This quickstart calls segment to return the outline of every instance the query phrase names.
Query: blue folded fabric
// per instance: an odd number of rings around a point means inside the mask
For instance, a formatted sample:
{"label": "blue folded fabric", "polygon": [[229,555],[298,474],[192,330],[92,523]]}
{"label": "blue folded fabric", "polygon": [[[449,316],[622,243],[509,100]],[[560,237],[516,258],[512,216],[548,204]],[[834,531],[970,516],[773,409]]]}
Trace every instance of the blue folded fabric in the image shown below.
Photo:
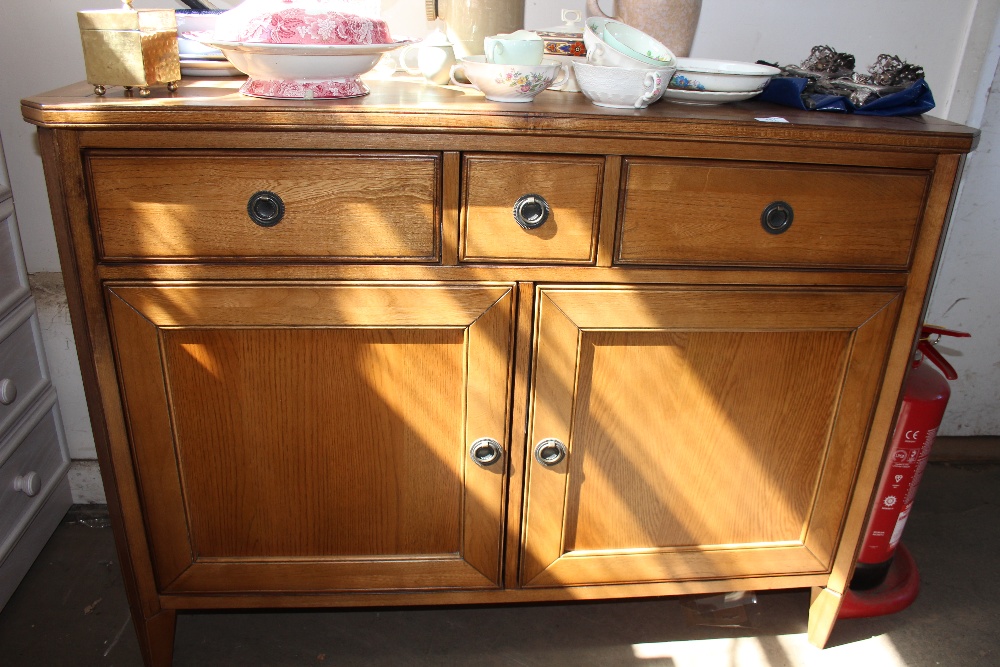
{"label": "blue folded fabric", "polygon": [[801,109],[879,116],[894,116],[917,115],[924,113],[934,108],[935,103],[929,87],[924,79],[917,80],[904,90],[882,97],[860,107],[854,105],[847,97],[843,96],[813,93],[805,96],[811,101],[808,107],[802,97],[809,79],[794,77],[779,77],[771,80],[765,89],[756,99]]}

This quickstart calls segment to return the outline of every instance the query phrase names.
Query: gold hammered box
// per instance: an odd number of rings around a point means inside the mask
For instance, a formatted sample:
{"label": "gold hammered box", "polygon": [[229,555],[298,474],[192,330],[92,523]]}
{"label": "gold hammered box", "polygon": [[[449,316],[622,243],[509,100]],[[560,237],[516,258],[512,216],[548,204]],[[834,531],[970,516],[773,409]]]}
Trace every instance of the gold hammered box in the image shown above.
{"label": "gold hammered box", "polygon": [[96,94],[103,94],[105,85],[140,86],[140,93],[148,94],[148,86],[164,82],[173,90],[181,77],[177,39],[177,27],[174,11],[169,9],[135,10],[128,3],[123,9],[80,11],[78,17],[88,82],[94,85]]}

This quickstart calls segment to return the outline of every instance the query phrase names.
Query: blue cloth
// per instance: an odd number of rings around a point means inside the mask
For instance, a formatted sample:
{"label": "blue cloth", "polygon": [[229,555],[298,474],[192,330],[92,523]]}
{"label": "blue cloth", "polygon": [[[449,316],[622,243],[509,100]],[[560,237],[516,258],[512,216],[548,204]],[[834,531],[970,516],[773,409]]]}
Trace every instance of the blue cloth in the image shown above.
{"label": "blue cloth", "polygon": [[[807,95],[814,110],[867,115],[886,116],[918,115],[933,109],[935,105],[933,97],[929,87],[924,79],[919,79],[904,90],[882,97],[860,107],[856,106],[845,96],[812,93]],[[789,77],[778,77],[771,80],[766,88],[756,99],[805,110],[811,109],[803,101],[803,93],[808,83],[807,78]]]}

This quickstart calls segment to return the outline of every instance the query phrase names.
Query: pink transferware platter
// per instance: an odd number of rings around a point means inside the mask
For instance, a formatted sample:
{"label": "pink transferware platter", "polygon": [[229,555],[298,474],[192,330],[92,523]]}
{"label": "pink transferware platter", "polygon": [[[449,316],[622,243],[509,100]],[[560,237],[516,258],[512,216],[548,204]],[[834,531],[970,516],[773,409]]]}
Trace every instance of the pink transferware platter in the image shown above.
{"label": "pink transferware platter", "polygon": [[239,92],[250,96],[283,99],[333,99],[367,95],[369,90],[359,77],[373,68],[383,54],[410,44],[414,40],[401,40],[384,44],[339,45],[301,44],[268,44],[211,40],[203,40],[204,44],[220,49],[232,65],[249,77]]}
{"label": "pink transferware platter", "polygon": [[239,91],[248,96],[287,99],[334,99],[367,95],[369,90],[359,77],[373,68],[383,54],[409,44],[413,40],[393,40],[386,23],[379,18],[355,12],[365,10],[365,3],[360,0],[248,0],[235,8],[220,15],[213,34],[202,37],[200,43],[220,50],[234,67],[250,77]]}

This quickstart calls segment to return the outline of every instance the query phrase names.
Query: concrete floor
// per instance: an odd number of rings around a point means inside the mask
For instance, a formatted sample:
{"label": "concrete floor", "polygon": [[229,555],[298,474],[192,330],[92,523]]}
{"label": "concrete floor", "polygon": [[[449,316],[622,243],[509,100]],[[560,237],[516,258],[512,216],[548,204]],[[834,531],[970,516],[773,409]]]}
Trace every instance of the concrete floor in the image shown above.
{"label": "concrete floor", "polygon": [[[699,626],[681,599],[500,607],[179,614],[174,665],[178,667],[271,666],[370,666],[583,667],[612,666],[658,667],[823,666],[971,666],[1000,664],[1000,575],[997,568],[1000,543],[1000,465],[993,463],[954,465],[936,463],[929,466],[904,538],[921,571],[922,593],[911,607],[893,616],[839,621],[828,648],[820,652],[805,640],[808,594],[804,591],[757,594],[757,603],[748,609],[746,628]],[[124,596],[110,528],[101,517],[71,511],[0,616],[0,664],[9,667],[133,667],[141,663]]]}

